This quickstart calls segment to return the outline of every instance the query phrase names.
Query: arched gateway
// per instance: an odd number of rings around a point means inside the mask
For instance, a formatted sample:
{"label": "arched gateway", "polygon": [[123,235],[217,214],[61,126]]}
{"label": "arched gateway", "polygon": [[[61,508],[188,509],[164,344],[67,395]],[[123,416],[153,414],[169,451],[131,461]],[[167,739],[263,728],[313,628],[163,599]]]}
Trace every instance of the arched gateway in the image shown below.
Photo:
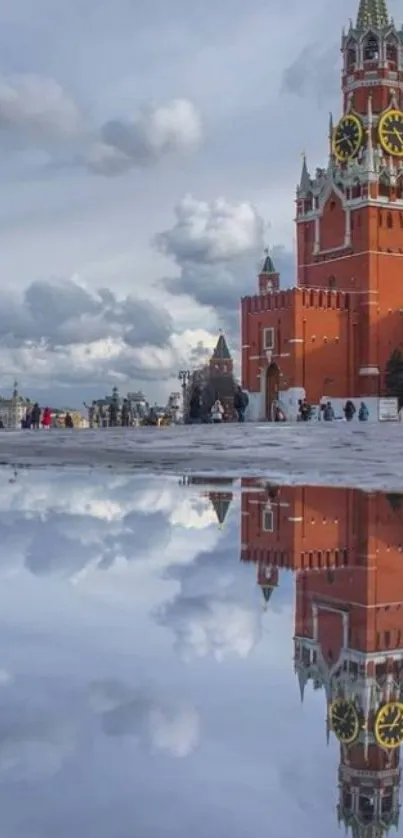
{"label": "arched gateway", "polygon": [[280,370],[276,363],[273,362],[268,365],[266,372],[265,387],[265,407],[266,405],[265,416],[268,421],[274,421],[274,411],[276,403],[279,399],[280,379]]}

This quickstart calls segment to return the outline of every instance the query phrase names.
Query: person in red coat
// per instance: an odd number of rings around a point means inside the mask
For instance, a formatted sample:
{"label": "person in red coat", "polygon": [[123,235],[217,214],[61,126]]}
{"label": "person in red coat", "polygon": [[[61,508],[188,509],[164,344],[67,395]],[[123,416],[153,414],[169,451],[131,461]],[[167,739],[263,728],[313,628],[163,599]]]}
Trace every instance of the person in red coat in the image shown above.
{"label": "person in red coat", "polygon": [[52,419],[50,410],[47,406],[43,411],[42,422],[42,427],[48,429],[50,428]]}

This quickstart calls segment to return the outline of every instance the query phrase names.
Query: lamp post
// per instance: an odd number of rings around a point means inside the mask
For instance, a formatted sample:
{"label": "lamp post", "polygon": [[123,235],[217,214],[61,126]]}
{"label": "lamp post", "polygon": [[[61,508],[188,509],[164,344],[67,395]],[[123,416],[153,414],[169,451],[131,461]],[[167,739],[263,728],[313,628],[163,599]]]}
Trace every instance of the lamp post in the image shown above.
{"label": "lamp post", "polygon": [[181,369],[178,374],[178,379],[180,382],[182,390],[182,398],[183,416],[185,420],[186,389],[190,379],[190,371],[187,369]]}

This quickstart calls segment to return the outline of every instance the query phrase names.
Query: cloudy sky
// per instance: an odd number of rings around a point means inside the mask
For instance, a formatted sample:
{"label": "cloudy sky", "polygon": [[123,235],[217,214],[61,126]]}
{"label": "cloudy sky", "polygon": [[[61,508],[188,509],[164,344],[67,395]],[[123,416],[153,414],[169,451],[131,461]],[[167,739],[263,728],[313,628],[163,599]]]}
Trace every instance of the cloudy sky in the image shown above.
{"label": "cloudy sky", "polygon": [[[328,109],[338,110],[340,29],[356,11],[356,0],[302,4],[294,0],[227,0],[190,4],[182,0],[114,0],[35,0],[15,0],[0,10],[0,172],[2,180],[0,203],[0,268],[2,279],[0,378],[2,394],[11,388],[15,376],[28,395],[73,407],[118,385],[121,391],[141,387],[151,399],[162,400],[174,386],[179,367],[192,365],[212,347],[219,328],[225,328],[235,357],[238,347],[238,301],[241,294],[255,291],[257,267],[265,244],[272,247],[285,284],[293,283],[293,200],[304,148],[313,167],[325,163]],[[390,12],[397,12],[397,2],[390,2]]]}
{"label": "cloudy sky", "polygon": [[307,689],[303,706],[293,668],[293,575],[285,573],[265,612],[254,565],[240,562],[240,501],[238,484],[223,528],[219,528],[209,500],[171,478],[146,479],[124,474],[106,481],[102,474],[69,471],[61,482],[58,470],[21,471],[16,478],[4,468],[0,473],[0,805],[6,838],[69,838],[73,835],[126,838],[136,835],[203,838],[207,835],[242,837],[271,831],[282,838],[294,835],[297,820],[302,838],[314,835],[318,827],[331,838],[339,834],[336,813],[338,750],[335,738],[326,748],[324,692]]}

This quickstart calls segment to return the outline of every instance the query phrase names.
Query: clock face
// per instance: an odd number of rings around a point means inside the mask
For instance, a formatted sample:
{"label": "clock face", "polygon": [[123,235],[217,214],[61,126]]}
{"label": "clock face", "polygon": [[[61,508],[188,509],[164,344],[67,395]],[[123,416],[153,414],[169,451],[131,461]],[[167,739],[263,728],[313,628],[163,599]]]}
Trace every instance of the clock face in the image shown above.
{"label": "clock face", "polygon": [[392,702],[382,706],[377,715],[375,722],[375,736],[378,743],[382,746],[389,749],[399,747],[403,741],[403,704],[398,702]]}
{"label": "clock face", "polygon": [[345,162],[356,155],[362,143],[364,134],[362,124],[359,118],[353,114],[346,114],[339,122],[334,132],[333,141],[333,152],[338,160]]}
{"label": "clock face", "polygon": [[358,737],[359,729],[359,721],[357,712],[354,704],[343,699],[337,699],[332,704],[330,708],[330,720],[332,728],[339,741],[345,744],[351,744]]}
{"label": "clock face", "polygon": [[382,115],[379,121],[378,128],[378,134],[380,143],[385,151],[392,156],[403,157],[403,112],[396,109],[391,109]]}

